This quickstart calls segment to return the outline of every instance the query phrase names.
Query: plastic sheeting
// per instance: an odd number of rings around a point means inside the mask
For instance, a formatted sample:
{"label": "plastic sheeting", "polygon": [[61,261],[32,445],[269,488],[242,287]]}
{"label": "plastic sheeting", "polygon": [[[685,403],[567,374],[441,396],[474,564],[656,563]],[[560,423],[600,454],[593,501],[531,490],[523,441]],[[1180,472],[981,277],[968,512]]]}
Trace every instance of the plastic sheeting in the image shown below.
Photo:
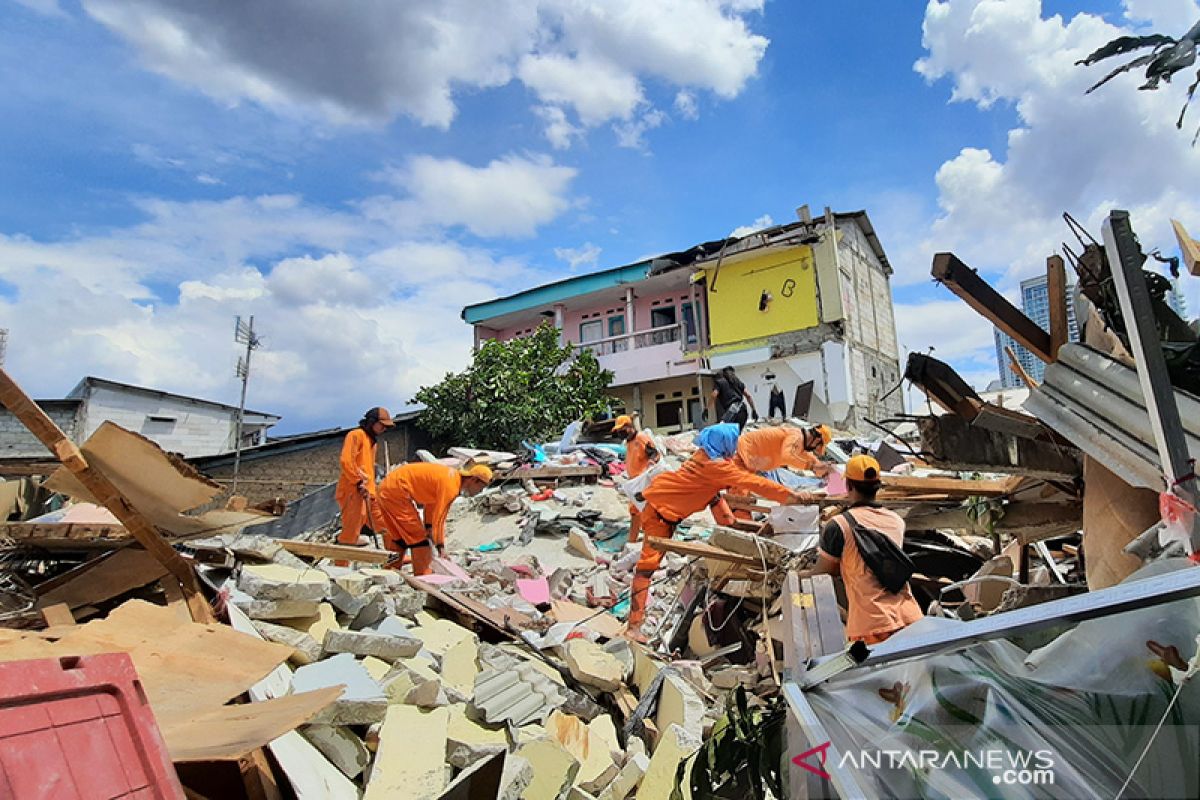
{"label": "plastic sheeting", "polygon": [[[852,671],[806,694],[847,767],[858,764],[857,777],[884,798],[1035,798],[1116,797],[1176,691],[1171,668],[1182,669],[1195,652],[1200,625],[1200,599],[1190,599],[1081,623],[1031,652],[1008,639],[981,643],[957,653],[939,655],[867,671]],[[1200,798],[1200,680],[1187,683],[1134,778],[1121,797]],[[928,617],[896,635],[901,637],[938,627],[964,624]],[[1150,564],[1130,580],[1186,566],[1180,560]]]}

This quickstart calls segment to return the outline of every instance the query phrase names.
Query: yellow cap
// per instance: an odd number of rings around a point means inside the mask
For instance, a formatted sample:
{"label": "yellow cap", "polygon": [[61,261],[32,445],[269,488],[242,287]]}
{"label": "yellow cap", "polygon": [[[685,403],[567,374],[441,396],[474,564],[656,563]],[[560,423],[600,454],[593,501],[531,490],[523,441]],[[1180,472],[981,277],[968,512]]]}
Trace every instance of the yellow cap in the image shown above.
{"label": "yellow cap", "polygon": [[828,444],[832,442],[833,438],[832,430],[826,425],[821,424],[813,429],[819,435],[820,441],[815,451],[819,455],[823,455]]}
{"label": "yellow cap", "polygon": [[460,473],[465,477],[470,477],[475,478],[486,484],[490,484],[493,478],[493,471],[487,466],[483,464],[476,464],[460,469]]}
{"label": "yellow cap", "polygon": [[856,455],[850,459],[846,465],[844,475],[846,479],[862,483],[880,482],[882,471],[878,461],[869,455]]}
{"label": "yellow cap", "polygon": [[614,430],[626,427],[633,427],[633,421],[631,415],[620,415],[615,418],[613,426]]}

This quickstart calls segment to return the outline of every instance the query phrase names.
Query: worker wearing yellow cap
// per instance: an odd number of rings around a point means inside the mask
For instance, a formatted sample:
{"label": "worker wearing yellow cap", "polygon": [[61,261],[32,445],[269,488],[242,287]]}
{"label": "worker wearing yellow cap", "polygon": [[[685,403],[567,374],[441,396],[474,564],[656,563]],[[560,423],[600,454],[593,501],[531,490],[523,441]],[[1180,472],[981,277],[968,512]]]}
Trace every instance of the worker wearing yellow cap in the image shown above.
{"label": "worker wearing yellow cap", "polygon": [[364,525],[377,532],[385,526],[375,506],[377,437],[395,424],[386,408],[376,407],[366,412],[356,428],[350,431],[345,438],[339,461],[340,473],[334,496],[342,512],[342,529],[337,539],[340,544],[364,546],[369,542],[361,535]]}
{"label": "worker wearing yellow cap", "polygon": [[[903,546],[905,523],[896,513],[882,506],[875,500],[883,482],[880,465],[873,457],[858,454],[849,460],[844,471],[849,499],[849,508],[826,525],[819,538],[818,563],[808,574],[840,574],[844,583],[848,605],[846,635],[851,641],[861,640],[868,644],[877,644],[923,616],[907,582],[895,591],[887,589],[862,554],[859,537],[886,537],[897,549]],[[876,545],[874,551],[887,550]]]}
{"label": "worker wearing yellow cap", "polygon": [[384,478],[378,488],[378,505],[388,531],[387,548],[401,554],[407,549],[412,551],[413,572],[417,575],[429,574],[433,557],[432,548],[436,547],[440,556],[445,556],[445,527],[450,505],[459,494],[474,496],[491,483],[493,475],[490,467],[480,464],[457,468],[438,463],[412,463],[399,466]]}
{"label": "worker wearing yellow cap", "polygon": [[[652,463],[658,460],[660,455],[648,431],[636,431],[632,417],[628,415],[619,415],[614,422],[613,433],[623,439],[626,445],[625,471],[628,478],[634,478],[644,473]],[[629,504],[630,522],[628,541],[635,542],[639,541],[641,530],[640,511],[635,505]]]}

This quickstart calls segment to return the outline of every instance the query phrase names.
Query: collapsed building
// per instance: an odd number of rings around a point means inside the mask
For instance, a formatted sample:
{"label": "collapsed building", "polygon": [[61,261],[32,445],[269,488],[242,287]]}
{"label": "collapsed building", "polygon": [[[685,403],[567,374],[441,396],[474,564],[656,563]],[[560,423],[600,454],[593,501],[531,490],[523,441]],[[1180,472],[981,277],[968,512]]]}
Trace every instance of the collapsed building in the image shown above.
{"label": "collapsed building", "polygon": [[[12,752],[37,754],[83,796],[88,782],[106,797],[153,787],[170,797],[658,799],[677,797],[1195,797],[1198,784],[1200,573],[1195,567],[1196,335],[1157,298],[1126,216],[1114,212],[1102,237],[1072,253],[1081,344],[1067,343],[1065,262],[1049,262],[1050,331],[1033,324],[950,253],[934,258],[934,276],[1046,364],[1043,382],[1028,381],[1023,411],[986,401],[943,362],[914,353],[904,373],[942,413],[912,418],[880,405],[871,419],[890,433],[842,429],[827,450],[830,478],[780,470],[777,480],[821,495],[819,505],[799,508],[731,496],[737,524],[717,526],[706,512],[688,519],[662,549],[642,645],[622,637],[631,574],[642,544],[628,542],[628,498],[621,492],[623,447],[609,438],[612,421],[574,425],[558,440],[521,454],[453,448],[420,459],[492,465],[494,486],[452,508],[446,558],[435,559],[433,574],[415,577],[385,549],[337,546],[338,512],[330,485],[307,491],[276,514],[257,509],[133,430],[108,422],[77,445],[2,372],[0,401],[61,464],[44,485],[66,504],[6,523],[0,558],[0,670],[11,676],[1,714]],[[804,574],[815,560],[819,529],[846,501],[837,468],[856,452],[873,452],[885,470],[880,501],[905,517],[912,589],[926,616],[875,647],[845,640],[845,591],[836,577]],[[124,770],[104,772],[38,735],[94,737],[101,723],[118,744],[100,760]],[[694,432],[651,427],[659,451],[675,465],[694,451]],[[124,698],[121,714],[65,712],[53,703],[106,693]],[[19,798],[35,790],[26,764],[0,755],[0,771]],[[45,724],[28,725],[33,707],[45,710]]]}

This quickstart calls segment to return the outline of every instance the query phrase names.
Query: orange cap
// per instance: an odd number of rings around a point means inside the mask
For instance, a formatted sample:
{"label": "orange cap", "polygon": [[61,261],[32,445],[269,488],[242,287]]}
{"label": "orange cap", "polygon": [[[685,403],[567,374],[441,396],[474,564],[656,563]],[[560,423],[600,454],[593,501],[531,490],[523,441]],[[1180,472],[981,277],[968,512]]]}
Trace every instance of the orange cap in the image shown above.
{"label": "orange cap", "polygon": [[813,429],[819,436],[820,442],[814,452],[819,455],[823,455],[828,444],[832,442],[833,438],[832,430],[826,425],[822,424],[817,426]]}
{"label": "orange cap", "polygon": [[866,455],[856,455],[849,460],[845,468],[844,475],[846,479],[862,483],[872,483],[880,481],[882,471],[878,461],[873,457]]}
{"label": "orange cap", "polygon": [[631,416],[622,414],[616,417],[614,421],[613,428],[614,430],[625,427],[633,427],[633,421]]}

